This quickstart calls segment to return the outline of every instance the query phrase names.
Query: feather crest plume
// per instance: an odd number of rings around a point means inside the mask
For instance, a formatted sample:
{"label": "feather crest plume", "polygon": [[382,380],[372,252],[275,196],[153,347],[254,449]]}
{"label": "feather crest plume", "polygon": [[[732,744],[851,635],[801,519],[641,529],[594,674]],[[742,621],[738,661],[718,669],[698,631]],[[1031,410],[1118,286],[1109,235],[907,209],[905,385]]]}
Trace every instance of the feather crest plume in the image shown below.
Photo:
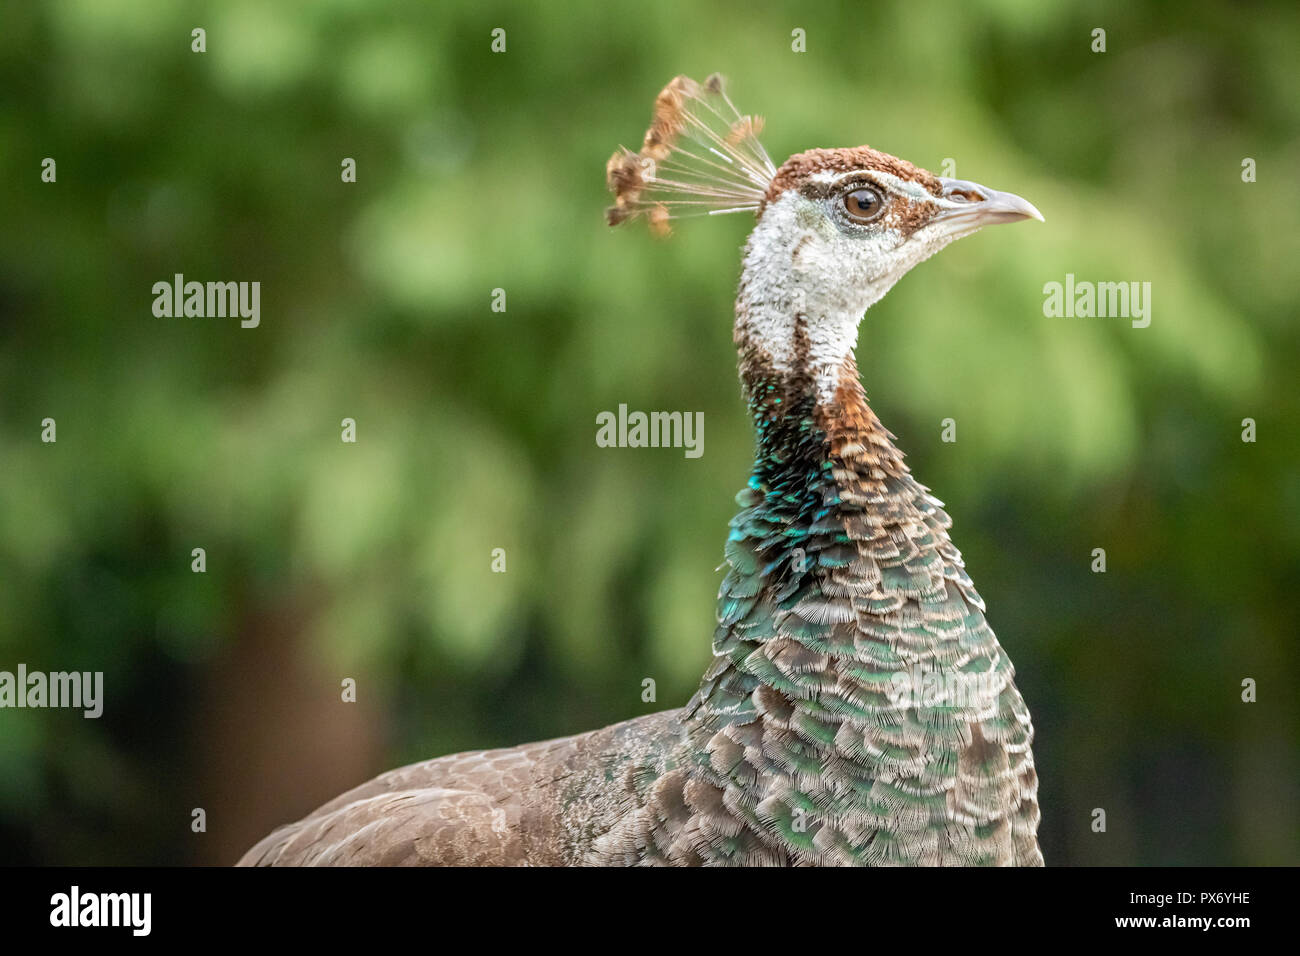
{"label": "feather crest plume", "polygon": [[761,118],[739,113],[724,89],[723,77],[715,73],[702,84],[683,75],[675,77],[656,97],[652,122],[637,153],[622,146],[607,162],[607,184],[616,201],[606,212],[610,226],[644,215],[655,235],[667,235],[670,219],[691,215],[711,215],[758,210],[776,169],[758,138],[763,126]]}

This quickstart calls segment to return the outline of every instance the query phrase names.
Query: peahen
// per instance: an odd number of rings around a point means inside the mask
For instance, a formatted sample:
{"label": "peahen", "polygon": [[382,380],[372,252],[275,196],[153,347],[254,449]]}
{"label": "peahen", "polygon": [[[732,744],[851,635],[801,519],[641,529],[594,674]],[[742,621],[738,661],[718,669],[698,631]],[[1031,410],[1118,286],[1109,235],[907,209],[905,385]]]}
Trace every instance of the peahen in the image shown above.
{"label": "peahen", "polygon": [[941,503],[916,481],[865,399],[854,356],[860,319],[906,272],[953,241],[990,224],[1043,217],[1020,197],[934,174],[871,148],[813,149],[774,167],[758,139],[760,122],[737,112],[716,75],[702,84],[678,76],[656,98],[653,122],[638,153],[622,149],[609,160],[610,224],[643,217],[661,234],[679,214],[752,211],[758,220],[747,243],[735,312],[740,374],[757,435],[755,464],[728,537],[711,662],[688,705],[572,737],[498,750],[457,754],[389,771],[264,838],[240,860],[244,865],[641,865],[1042,865],[1030,716],[955,545]]}

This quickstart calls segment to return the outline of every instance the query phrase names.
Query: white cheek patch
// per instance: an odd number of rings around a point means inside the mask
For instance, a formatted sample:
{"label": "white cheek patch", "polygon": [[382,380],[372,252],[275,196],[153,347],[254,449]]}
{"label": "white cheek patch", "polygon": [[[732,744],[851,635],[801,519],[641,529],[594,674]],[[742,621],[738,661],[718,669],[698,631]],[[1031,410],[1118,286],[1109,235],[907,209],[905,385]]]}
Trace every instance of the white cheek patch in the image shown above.
{"label": "white cheek patch", "polygon": [[[840,233],[838,228],[827,215],[822,201],[807,199],[793,192],[795,224],[801,229],[815,236],[824,242],[832,242]],[[808,240],[804,240],[805,245]]]}

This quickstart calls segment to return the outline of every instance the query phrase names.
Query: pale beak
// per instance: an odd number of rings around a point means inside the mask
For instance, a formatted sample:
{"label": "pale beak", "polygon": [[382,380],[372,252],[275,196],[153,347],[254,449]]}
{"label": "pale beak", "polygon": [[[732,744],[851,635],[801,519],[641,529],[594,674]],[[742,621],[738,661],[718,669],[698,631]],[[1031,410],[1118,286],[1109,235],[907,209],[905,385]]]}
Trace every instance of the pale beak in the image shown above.
{"label": "pale beak", "polygon": [[987,225],[1013,222],[1029,219],[1045,220],[1037,208],[1025,199],[1012,193],[997,191],[973,182],[940,177],[943,190],[943,198],[953,205],[940,211],[930,223],[944,231],[964,235]]}

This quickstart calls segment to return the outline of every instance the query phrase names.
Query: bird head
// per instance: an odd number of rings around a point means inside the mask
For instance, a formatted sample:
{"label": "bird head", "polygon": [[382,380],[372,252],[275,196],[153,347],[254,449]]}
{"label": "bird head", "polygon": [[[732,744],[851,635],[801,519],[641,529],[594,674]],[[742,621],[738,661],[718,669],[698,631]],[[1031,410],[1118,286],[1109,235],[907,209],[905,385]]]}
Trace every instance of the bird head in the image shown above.
{"label": "bird head", "polygon": [[668,235],[671,221],[686,215],[752,212],[758,218],[746,248],[745,265],[737,307],[737,341],[763,352],[775,367],[789,365],[796,347],[810,349],[814,363],[838,365],[854,347],[861,315],[911,269],[952,242],[989,225],[1043,217],[1033,205],[1018,196],[964,180],[945,178],[869,146],[802,151],[776,168],[758,138],[763,121],[737,112],[716,73],[702,84],[679,75],[657,97],[652,123],[638,152],[623,148],[608,161],[607,182],[616,199],[606,218],[614,225],[644,216],[655,234]]}
{"label": "bird head", "polygon": [[815,149],[792,156],[775,173],[758,208],[758,221],[749,245],[758,266],[786,273],[807,296],[813,295],[823,311],[861,314],[911,269],[952,242],[989,225],[1043,217],[1033,205],[1018,196],[968,181],[939,177],[904,160],[866,146],[837,149]]}

